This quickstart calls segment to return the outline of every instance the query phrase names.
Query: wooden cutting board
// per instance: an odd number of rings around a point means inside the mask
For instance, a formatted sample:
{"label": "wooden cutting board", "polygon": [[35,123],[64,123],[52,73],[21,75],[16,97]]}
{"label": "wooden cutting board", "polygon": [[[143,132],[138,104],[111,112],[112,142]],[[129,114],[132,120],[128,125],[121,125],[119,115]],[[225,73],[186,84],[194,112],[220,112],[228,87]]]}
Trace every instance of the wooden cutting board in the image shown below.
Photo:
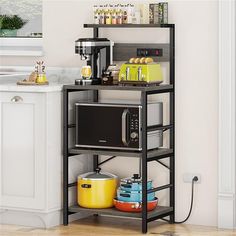
{"label": "wooden cutting board", "polygon": [[47,81],[43,83],[38,83],[30,81],[19,81],[18,80],[17,85],[47,85],[50,83]]}

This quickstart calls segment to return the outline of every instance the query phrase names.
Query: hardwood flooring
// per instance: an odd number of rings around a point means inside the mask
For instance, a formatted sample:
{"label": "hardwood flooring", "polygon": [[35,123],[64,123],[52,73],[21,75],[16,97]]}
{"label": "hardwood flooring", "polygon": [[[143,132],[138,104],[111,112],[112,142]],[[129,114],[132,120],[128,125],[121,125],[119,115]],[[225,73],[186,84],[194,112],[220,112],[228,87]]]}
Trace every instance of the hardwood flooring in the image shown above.
{"label": "hardwood flooring", "polygon": [[[104,235],[109,236],[113,235],[118,236],[131,235],[135,236],[142,235],[140,232],[140,220],[130,220],[116,218],[100,217],[89,217],[84,219],[70,223],[69,226],[60,226],[53,228],[47,230],[27,227],[20,226],[6,225],[0,225],[0,236],[66,236],[64,235],[72,236],[91,236],[93,235],[100,236]],[[179,224],[175,224],[171,225],[161,221],[157,222],[151,222],[149,225],[149,230],[147,235],[170,236],[236,236],[236,231],[228,230],[220,230],[214,227],[197,226],[193,225]]]}

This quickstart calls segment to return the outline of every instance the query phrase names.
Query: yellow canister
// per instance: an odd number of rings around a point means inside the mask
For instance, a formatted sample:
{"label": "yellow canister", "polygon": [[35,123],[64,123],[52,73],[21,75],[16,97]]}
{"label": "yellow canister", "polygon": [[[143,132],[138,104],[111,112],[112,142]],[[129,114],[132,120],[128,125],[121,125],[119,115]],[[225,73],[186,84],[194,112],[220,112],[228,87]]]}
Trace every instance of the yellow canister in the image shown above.
{"label": "yellow canister", "polygon": [[38,74],[37,77],[36,82],[39,83],[43,83],[47,82],[46,74],[44,73],[40,74]]}
{"label": "yellow canister", "polygon": [[102,173],[100,172],[101,168],[97,168],[95,172],[91,172],[78,176],[78,182],[77,180],[78,188],[78,200],[78,204],[83,207],[88,208],[108,208],[113,206],[113,199],[114,199],[116,195],[117,183],[118,179],[115,175],[108,173]]}

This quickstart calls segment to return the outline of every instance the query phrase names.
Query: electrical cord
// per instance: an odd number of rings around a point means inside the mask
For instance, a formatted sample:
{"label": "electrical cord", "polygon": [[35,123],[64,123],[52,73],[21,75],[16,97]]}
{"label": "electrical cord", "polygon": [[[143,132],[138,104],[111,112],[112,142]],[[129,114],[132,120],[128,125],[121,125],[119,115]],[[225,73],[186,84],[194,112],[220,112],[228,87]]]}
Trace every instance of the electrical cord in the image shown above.
{"label": "electrical cord", "polygon": [[179,222],[176,221],[173,223],[177,224],[181,224],[187,221],[189,218],[191,214],[193,205],[194,193],[194,182],[197,182],[198,181],[198,177],[197,176],[194,176],[193,180],[192,178],[192,187],[191,202],[190,209],[188,215],[184,220]]}

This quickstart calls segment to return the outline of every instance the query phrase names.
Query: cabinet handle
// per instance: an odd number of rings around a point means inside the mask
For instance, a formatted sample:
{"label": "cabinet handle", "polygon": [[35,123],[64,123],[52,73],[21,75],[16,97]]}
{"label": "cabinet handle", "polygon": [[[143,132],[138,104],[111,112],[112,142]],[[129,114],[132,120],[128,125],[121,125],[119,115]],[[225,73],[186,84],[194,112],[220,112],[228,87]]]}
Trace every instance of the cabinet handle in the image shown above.
{"label": "cabinet handle", "polygon": [[15,96],[10,100],[13,102],[22,102],[24,100],[19,96]]}

